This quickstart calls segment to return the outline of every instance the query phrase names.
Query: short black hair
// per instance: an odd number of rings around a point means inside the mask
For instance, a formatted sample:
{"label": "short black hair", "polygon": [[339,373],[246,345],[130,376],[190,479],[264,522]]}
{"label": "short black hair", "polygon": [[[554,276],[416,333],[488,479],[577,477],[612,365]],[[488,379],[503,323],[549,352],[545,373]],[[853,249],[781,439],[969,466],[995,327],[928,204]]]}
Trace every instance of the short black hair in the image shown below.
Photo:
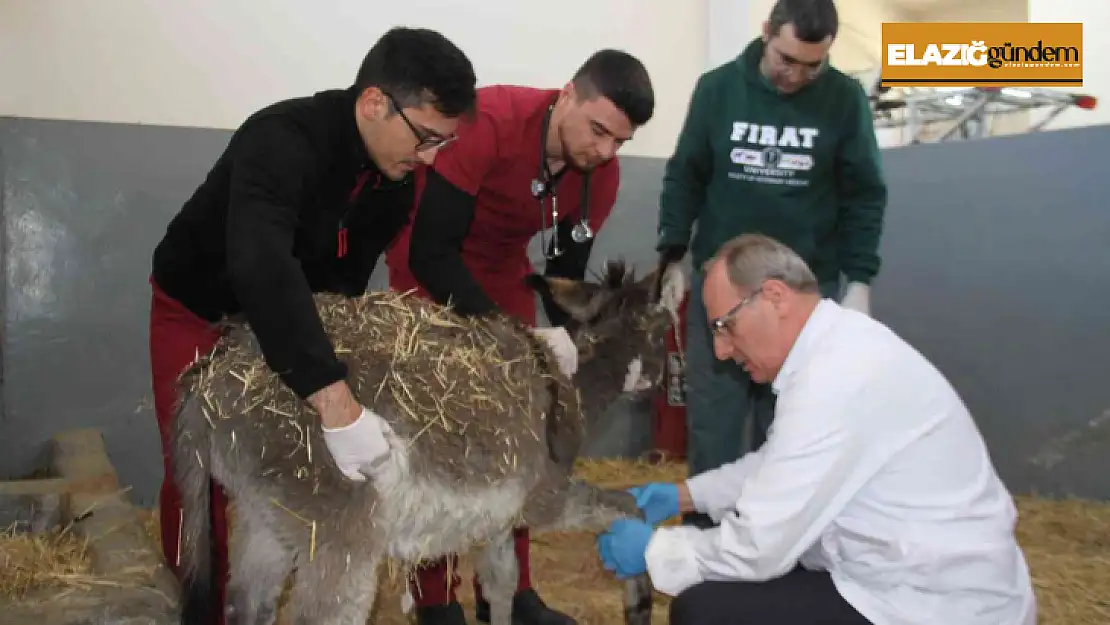
{"label": "short black hair", "polygon": [[576,72],[572,81],[581,97],[588,99],[598,95],[604,96],[626,115],[634,126],[642,126],[652,118],[655,103],[653,89],[647,70],[637,58],[625,52],[611,49],[603,49],[593,54]]}
{"label": "short black hair", "polygon": [[464,52],[439,32],[424,28],[394,27],[385,33],[373,46],[362,61],[352,87],[359,93],[369,87],[377,87],[392,96],[401,107],[416,107],[428,103],[445,116],[454,118],[468,114],[473,111],[476,99],[476,74],[471,62]]}
{"label": "short black hair", "polygon": [[838,31],[838,13],[833,0],[777,0],[772,10],[768,21],[771,35],[778,35],[782,26],[788,23],[793,24],[796,37],[802,41],[809,43],[818,43],[824,41],[827,36],[835,39]]}

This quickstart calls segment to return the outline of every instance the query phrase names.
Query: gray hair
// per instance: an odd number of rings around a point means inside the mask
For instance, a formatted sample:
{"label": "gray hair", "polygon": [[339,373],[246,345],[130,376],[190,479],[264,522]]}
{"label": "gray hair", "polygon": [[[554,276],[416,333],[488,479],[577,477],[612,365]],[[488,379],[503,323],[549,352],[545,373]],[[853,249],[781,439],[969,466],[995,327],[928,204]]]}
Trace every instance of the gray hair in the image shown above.
{"label": "gray hair", "polygon": [[718,261],[726,263],[729,280],[734,286],[750,292],[759,288],[764,281],[771,279],[780,281],[796,292],[809,293],[819,293],[818,283],[814,274],[806,262],[794,251],[780,242],[768,236],[757,234],[744,234],[727,241],[705,265],[706,269],[713,263]]}

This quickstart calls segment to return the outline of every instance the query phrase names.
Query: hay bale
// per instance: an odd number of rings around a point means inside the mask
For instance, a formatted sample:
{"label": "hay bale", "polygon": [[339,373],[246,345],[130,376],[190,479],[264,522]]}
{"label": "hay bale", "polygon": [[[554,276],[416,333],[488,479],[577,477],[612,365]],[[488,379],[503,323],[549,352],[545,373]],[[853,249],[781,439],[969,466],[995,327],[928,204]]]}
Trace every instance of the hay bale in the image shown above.
{"label": "hay bale", "polygon": [[26,524],[12,524],[5,530],[0,527],[0,612],[6,616],[5,623],[55,623],[60,618],[126,623],[136,618],[148,623],[164,623],[174,603],[175,583],[163,564],[161,554],[152,550],[147,535],[124,492],[107,488],[118,483],[100,434],[95,428],[65,431],[54,436],[49,477],[3,483],[0,495],[27,494],[38,500],[50,494],[56,506],[48,526],[27,531]]}

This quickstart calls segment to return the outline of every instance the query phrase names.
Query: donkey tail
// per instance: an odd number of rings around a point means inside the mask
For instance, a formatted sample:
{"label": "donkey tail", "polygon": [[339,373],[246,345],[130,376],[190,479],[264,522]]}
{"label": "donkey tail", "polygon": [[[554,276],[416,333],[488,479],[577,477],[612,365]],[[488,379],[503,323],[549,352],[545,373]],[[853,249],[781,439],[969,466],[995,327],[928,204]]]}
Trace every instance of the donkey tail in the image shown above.
{"label": "donkey tail", "polygon": [[182,593],[180,611],[183,625],[206,625],[211,622],[216,608],[216,597],[211,519],[211,460],[210,427],[199,395],[185,390],[181,395],[175,418],[175,445],[173,461],[175,479],[181,494],[181,537],[178,547]]}

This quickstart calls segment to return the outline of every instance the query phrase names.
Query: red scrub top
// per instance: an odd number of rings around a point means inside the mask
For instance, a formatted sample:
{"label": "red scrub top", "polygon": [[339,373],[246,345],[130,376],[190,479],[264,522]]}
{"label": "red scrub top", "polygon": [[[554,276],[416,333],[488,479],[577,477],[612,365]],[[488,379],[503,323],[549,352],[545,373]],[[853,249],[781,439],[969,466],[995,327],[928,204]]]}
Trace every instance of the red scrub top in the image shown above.
{"label": "red scrub top", "polygon": [[[529,244],[547,221],[547,240],[553,236],[549,199],[542,206],[531,194],[531,181],[539,176],[542,124],[548,106],[556,100],[559,90],[497,85],[478,89],[475,117],[459,124],[457,141],[440,151],[432,167],[449,181],[477,198],[474,217],[462,250],[463,262],[480,286],[500,309],[532,327],[536,322],[536,295],[523,281],[534,270],[526,252]],[[619,163],[616,157],[593,171],[590,184],[589,223],[595,234],[600,232],[614,205],[619,185]],[[402,291],[414,289],[428,297],[407,268],[412,219],[387,252],[390,287]],[[583,175],[569,169],[556,184],[560,219],[579,221]],[[415,174],[417,207],[424,187],[423,171]]]}

